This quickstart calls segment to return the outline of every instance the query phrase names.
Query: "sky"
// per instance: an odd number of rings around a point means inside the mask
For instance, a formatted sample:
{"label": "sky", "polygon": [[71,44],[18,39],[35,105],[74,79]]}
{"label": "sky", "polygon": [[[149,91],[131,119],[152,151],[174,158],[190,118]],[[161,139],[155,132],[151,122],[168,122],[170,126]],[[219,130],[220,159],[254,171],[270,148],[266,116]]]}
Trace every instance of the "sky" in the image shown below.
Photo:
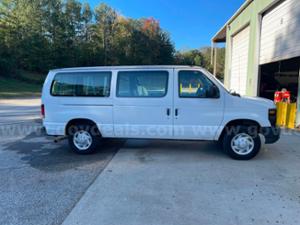
{"label": "sky", "polygon": [[169,33],[173,42],[177,50],[186,50],[210,45],[210,41],[213,36],[245,1],[246,0],[166,0],[108,0],[104,1],[94,0],[81,0],[84,2],[88,2],[93,7],[103,2],[111,6],[124,16],[133,18],[152,17],[156,19],[160,22],[161,27]]}

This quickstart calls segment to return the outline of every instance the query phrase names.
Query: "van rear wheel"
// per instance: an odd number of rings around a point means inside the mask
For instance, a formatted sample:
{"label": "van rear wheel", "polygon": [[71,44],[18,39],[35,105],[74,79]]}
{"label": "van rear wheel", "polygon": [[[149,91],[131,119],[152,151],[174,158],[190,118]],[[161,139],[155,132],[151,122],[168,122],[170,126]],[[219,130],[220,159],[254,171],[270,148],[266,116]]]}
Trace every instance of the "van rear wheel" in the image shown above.
{"label": "van rear wheel", "polygon": [[74,124],[76,125],[71,125],[68,129],[68,139],[69,145],[71,150],[78,154],[91,154],[95,152],[99,143],[100,137],[98,130],[96,126],[97,125],[87,124]]}
{"label": "van rear wheel", "polygon": [[223,147],[225,151],[231,158],[239,160],[249,160],[253,158],[259,153],[261,146],[261,141],[258,133],[256,130],[250,129],[253,127],[243,126],[235,126],[237,127],[233,127],[229,130],[227,130],[224,136],[223,143]]}

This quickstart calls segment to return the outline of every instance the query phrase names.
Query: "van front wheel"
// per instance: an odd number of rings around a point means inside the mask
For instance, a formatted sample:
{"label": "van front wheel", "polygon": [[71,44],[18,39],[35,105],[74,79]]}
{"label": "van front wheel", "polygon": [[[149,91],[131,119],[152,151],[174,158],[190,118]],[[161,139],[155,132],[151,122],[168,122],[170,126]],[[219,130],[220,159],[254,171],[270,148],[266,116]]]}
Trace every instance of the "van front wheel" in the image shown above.
{"label": "van front wheel", "polygon": [[251,131],[251,127],[242,126],[238,126],[231,129],[225,133],[223,141],[223,147],[224,149],[228,154],[231,158],[239,160],[249,160],[253,158],[259,153],[261,146],[261,141],[258,133],[252,130]]}
{"label": "van front wheel", "polygon": [[69,145],[72,151],[79,154],[90,154],[95,152],[96,150],[97,145],[99,141],[100,136],[99,136],[96,128],[91,125],[77,124],[79,125],[74,125],[69,128],[69,133],[68,137]]}

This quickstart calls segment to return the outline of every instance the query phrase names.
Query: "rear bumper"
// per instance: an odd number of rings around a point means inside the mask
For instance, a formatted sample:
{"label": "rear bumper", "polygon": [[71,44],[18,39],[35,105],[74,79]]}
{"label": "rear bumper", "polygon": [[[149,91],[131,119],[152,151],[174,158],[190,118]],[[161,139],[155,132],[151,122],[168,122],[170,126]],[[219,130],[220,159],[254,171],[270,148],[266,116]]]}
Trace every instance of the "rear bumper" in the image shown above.
{"label": "rear bumper", "polygon": [[281,131],[279,127],[264,127],[261,129],[261,133],[265,138],[265,143],[267,144],[271,144],[277,142],[280,138]]}
{"label": "rear bumper", "polygon": [[45,122],[44,120],[43,125],[46,131],[47,135],[54,136],[61,136],[65,135],[65,124],[63,123],[59,123]]}

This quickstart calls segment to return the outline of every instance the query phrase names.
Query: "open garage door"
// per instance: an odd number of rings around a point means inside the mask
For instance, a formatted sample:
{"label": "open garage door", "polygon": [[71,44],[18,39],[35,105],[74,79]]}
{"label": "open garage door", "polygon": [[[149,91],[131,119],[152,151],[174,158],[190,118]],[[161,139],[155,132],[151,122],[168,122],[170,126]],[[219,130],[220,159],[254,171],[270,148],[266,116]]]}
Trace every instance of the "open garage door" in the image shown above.
{"label": "open garage door", "polygon": [[232,55],[231,70],[230,85],[230,89],[231,89],[242,95],[246,95],[247,76],[248,66],[249,44],[250,27],[248,26],[232,38]]}
{"label": "open garage door", "polygon": [[300,57],[290,59],[266,64],[260,66],[260,88],[259,93],[260,97],[268,98],[273,101],[275,92],[284,89],[288,90],[291,94],[291,102],[296,102],[298,93],[298,85],[300,65]]}
{"label": "open garage door", "polygon": [[259,89],[260,96],[272,99],[274,98],[274,92],[284,88],[291,92],[294,101],[296,101],[298,94],[300,58],[300,0],[285,0],[280,2],[263,14],[261,28],[260,53],[260,91]]}
{"label": "open garage door", "polygon": [[285,0],[265,13],[262,19],[261,32],[260,55],[260,64],[264,64],[273,62],[292,58],[300,56],[300,1],[298,0]]}

